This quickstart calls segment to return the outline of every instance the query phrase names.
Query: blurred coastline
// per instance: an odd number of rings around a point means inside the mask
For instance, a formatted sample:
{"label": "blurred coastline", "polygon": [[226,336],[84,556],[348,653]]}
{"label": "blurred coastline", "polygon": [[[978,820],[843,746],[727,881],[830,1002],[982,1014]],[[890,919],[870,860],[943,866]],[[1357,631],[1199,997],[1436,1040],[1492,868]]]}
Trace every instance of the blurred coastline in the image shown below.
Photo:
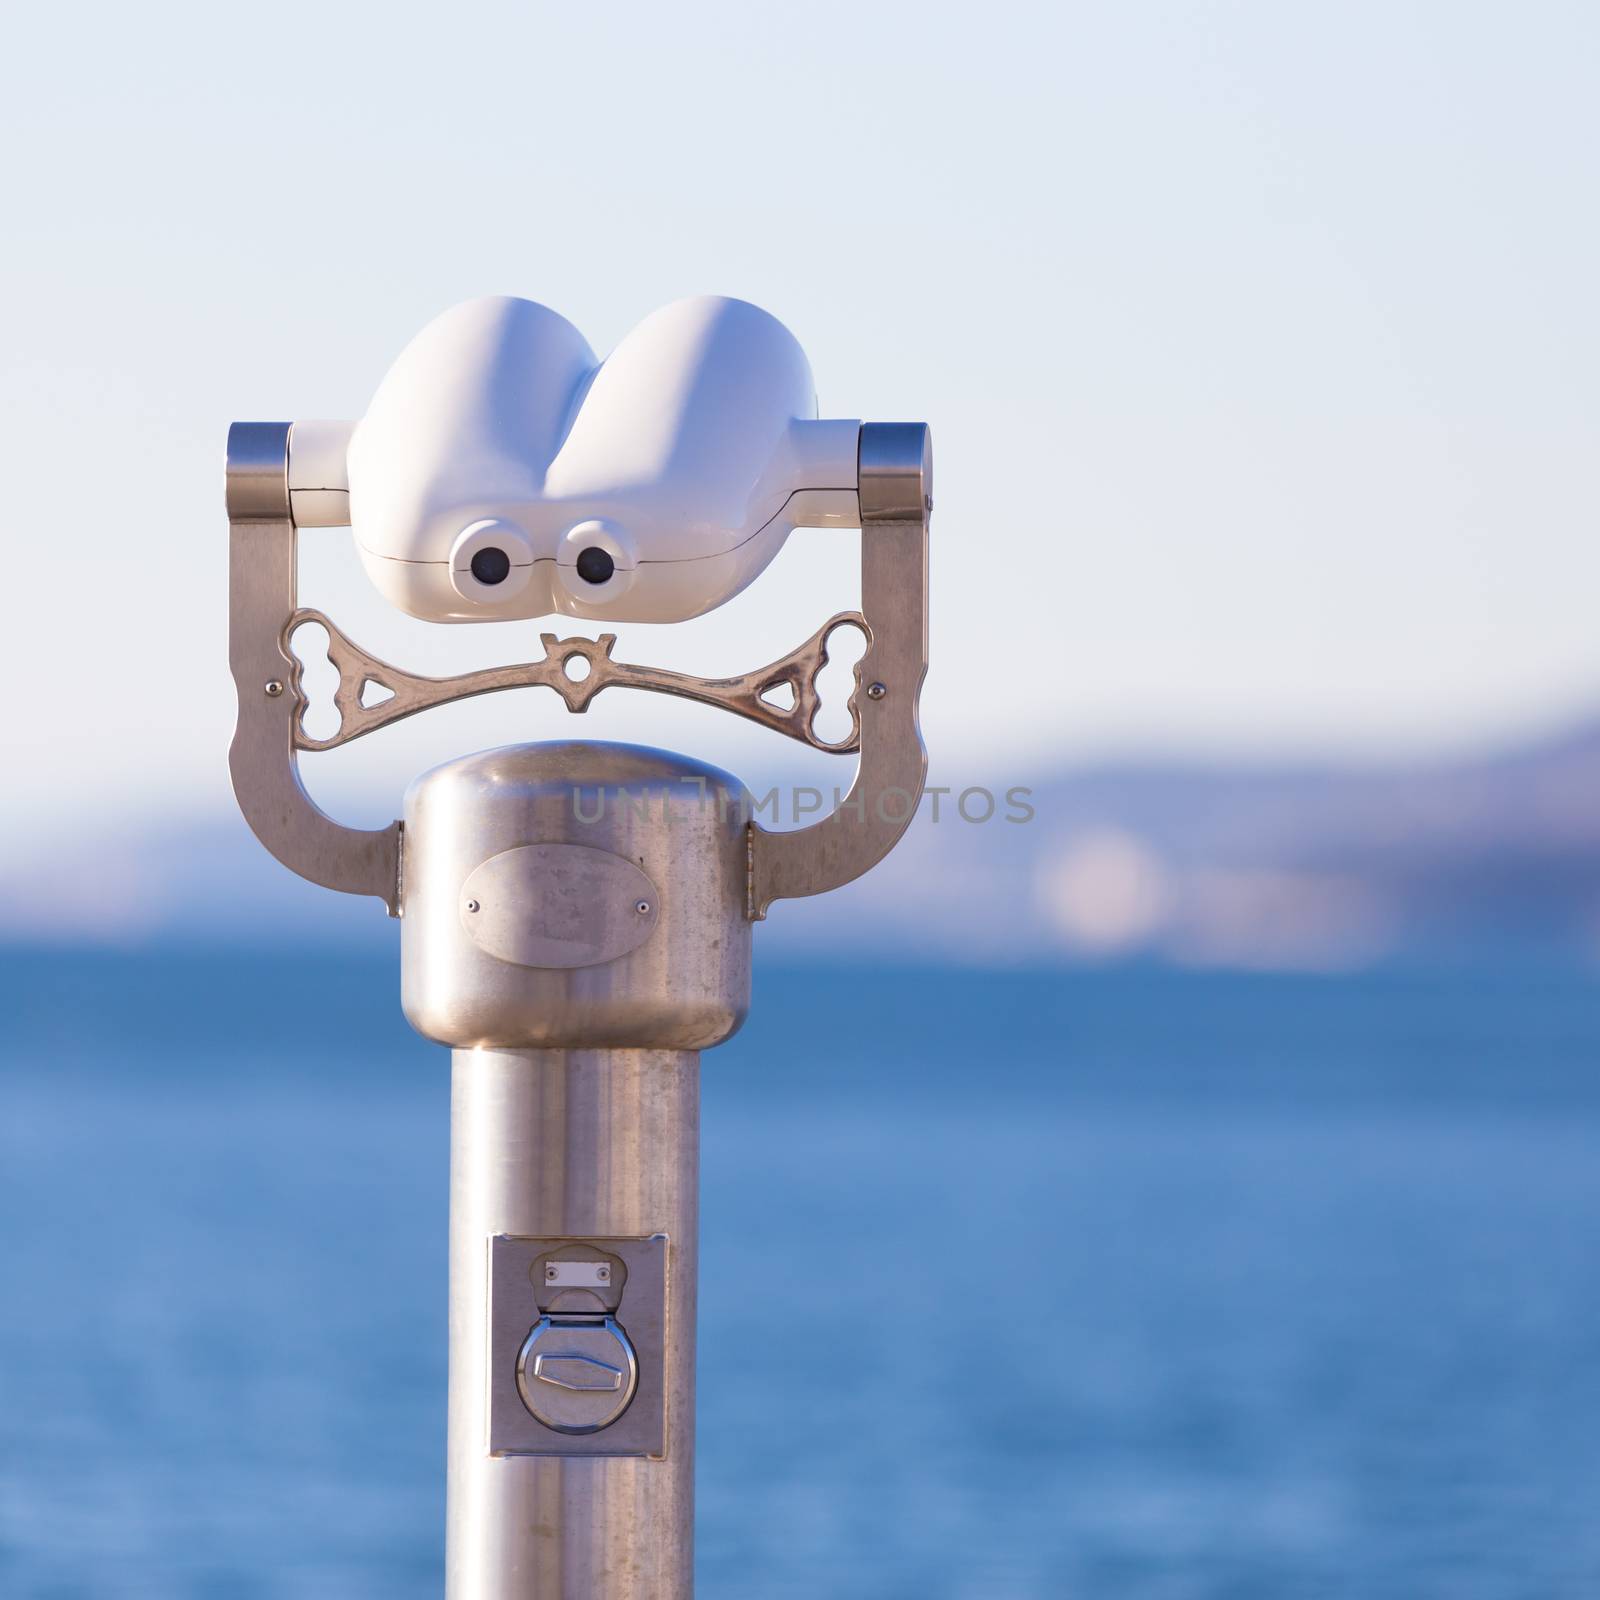
{"label": "blurred coastline", "polygon": [[[906,841],[869,877],[822,902],[784,903],[758,933],[758,947],[783,960],[869,955],[983,966],[1151,961],[1206,970],[1359,971],[1399,961],[1555,960],[1590,963],[1600,952],[1600,720],[1487,753],[1429,762],[1222,765],[1158,760],[1009,775],[1004,783],[966,785],[934,771],[943,794],[926,797]],[[354,949],[384,946],[389,937],[368,905],[304,885],[267,858],[232,812],[139,832],[103,832],[65,859],[12,857],[0,866],[0,941],[83,943],[133,948],[151,942],[244,945],[311,942]],[[1027,822],[1004,797],[1019,785],[1029,790]]]}

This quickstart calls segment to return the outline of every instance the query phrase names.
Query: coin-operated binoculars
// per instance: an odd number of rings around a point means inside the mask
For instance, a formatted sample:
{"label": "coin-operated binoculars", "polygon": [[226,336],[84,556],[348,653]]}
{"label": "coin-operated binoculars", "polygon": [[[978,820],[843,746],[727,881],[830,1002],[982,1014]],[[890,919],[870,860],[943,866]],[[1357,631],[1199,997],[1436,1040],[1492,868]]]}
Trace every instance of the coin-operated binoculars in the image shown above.
{"label": "coin-operated binoculars", "polygon": [[[229,434],[230,658],[240,706],[230,765],[240,806],[260,841],[284,864],[319,885],[378,898],[402,924],[402,1007],[414,1027],[452,1050],[447,1589],[453,1600],[547,1597],[666,1600],[692,1590],[699,1051],[732,1035],[749,1006],[751,930],[776,899],[817,894],[855,878],[885,855],[911,820],[926,774],[916,706],[925,670],[930,454],[924,425],[819,420],[804,353],[780,323],[746,303],[716,297],[679,302],[649,317],[602,363],[569,322],[531,301],[475,300],[439,317],[400,355],[360,422],[236,423]],[[375,832],[344,827],[315,807],[298,780],[298,753],[337,747],[421,710],[473,694],[543,684],[579,713],[603,690],[623,685],[717,705],[815,748],[860,757],[850,794],[814,826],[780,833],[759,827],[741,782],[708,764],[651,748],[569,741],[516,745],[453,759],[410,785],[403,820]],[[796,526],[861,528],[861,610],[832,616],[806,643],[757,670],[709,680],[614,659],[615,635],[543,639],[542,659],[438,679],[379,661],[295,597],[298,530],[348,525],[378,590],[409,615],[444,623],[566,615],[597,622],[685,620],[718,606],[754,580]],[[845,739],[826,741],[813,728],[829,634],[844,625],[865,635]],[[307,621],[327,629],[341,725],[329,738],[310,737],[293,635]]]}

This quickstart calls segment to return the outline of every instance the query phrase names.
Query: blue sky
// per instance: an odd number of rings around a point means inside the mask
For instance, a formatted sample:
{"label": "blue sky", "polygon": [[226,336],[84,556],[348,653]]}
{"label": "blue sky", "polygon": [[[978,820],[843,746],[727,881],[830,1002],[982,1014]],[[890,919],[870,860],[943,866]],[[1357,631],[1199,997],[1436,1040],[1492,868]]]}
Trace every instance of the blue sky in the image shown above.
{"label": "blue sky", "polygon": [[[778,314],[808,348],[825,414],[930,420],[936,439],[935,619],[925,722],[937,765],[1029,774],[1058,759],[1115,751],[1372,755],[1485,743],[1599,707],[1600,228],[1595,213],[1600,12],[1581,5],[1019,5],[317,6],[289,2],[265,12],[210,5],[29,7],[10,20],[0,79],[7,233],[0,403],[11,559],[6,852],[116,808],[122,822],[223,808],[232,691],[224,669],[223,435],[232,417],[357,416],[388,362],[432,314],[478,292],[517,292],[556,306],[602,351],[654,306],[695,291],[738,293]],[[571,726],[552,697],[509,696],[452,709],[333,755],[312,788],[387,817],[406,776],[464,747],[567,731],[681,745],[736,765],[754,783],[790,754],[714,713],[616,693]],[[740,602],[688,629],[625,629],[618,656],[724,672],[771,659],[852,598],[851,540],[804,532]],[[528,654],[528,629],[430,629],[383,612],[340,533],[307,538],[304,593],[375,650],[427,671]]]}

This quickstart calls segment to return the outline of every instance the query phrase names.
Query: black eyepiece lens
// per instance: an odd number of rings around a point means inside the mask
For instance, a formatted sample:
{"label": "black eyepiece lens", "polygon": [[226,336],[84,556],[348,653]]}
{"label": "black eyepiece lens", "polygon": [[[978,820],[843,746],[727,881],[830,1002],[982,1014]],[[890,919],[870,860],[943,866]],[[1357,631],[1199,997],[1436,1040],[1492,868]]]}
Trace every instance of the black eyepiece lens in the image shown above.
{"label": "black eyepiece lens", "polygon": [[610,580],[615,570],[615,564],[611,555],[602,548],[590,546],[583,549],[577,557],[576,568],[579,577],[589,584],[600,585]]}
{"label": "black eyepiece lens", "polygon": [[511,569],[511,562],[505,551],[497,547],[484,547],[473,554],[470,561],[470,571],[477,581],[487,586],[498,585],[506,579]]}

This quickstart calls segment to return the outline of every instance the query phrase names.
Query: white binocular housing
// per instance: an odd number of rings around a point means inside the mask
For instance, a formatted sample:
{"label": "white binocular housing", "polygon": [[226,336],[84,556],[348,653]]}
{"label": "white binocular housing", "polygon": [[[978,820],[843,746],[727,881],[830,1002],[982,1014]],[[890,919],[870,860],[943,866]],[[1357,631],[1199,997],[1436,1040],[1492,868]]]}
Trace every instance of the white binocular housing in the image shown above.
{"label": "white binocular housing", "polygon": [[554,311],[526,299],[493,296],[458,305],[429,324],[394,362],[361,422],[295,422],[289,438],[289,486],[292,515],[299,526],[351,526],[364,567],[382,594],[403,611],[428,621],[461,622],[534,618],[556,613],[603,621],[673,622],[700,615],[736,595],[766,567],[794,526],[858,526],[858,421],[818,420],[812,373],[800,346],[780,322],[748,303],[718,296],[681,300],[647,317],[601,362],[575,327]]}

